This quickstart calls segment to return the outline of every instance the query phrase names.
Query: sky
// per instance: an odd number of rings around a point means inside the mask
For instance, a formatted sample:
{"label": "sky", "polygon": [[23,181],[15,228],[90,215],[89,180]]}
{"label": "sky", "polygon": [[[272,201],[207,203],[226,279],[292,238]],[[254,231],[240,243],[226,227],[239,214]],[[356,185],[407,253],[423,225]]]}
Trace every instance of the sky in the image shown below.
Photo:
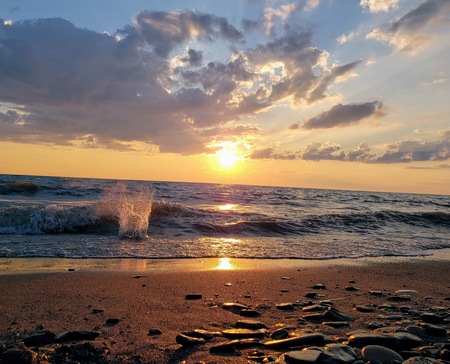
{"label": "sky", "polygon": [[225,1],[121,0],[1,0],[0,5],[0,173],[13,174],[248,184],[374,191],[450,194],[450,0],[229,0]]}

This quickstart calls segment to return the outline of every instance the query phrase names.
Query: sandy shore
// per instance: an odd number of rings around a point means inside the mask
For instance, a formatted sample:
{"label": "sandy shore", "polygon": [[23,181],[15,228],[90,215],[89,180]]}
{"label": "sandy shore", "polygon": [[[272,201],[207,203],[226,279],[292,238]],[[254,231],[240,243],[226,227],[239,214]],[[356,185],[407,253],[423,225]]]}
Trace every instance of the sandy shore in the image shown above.
{"label": "sandy shore", "polygon": [[[203,329],[215,332],[233,328],[237,321],[248,319],[235,310],[224,309],[223,304],[228,302],[244,304],[261,315],[253,318],[268,327],[268,335],[283,326],[292,334],[318,332],[338,342],[345,341],[346,333],[358,329],[368,329],[368,322],[376,321],[387,326],[396,324],[388,316],[394,314],[404,315],[395,321],[399,326],[414,323],[414,319],[406,316],[399,306],[406,305],[412,310],[426,310],[438,306],[450,311],[450,261],[443,259],[412,259],[370,260],[318,262],[286,261],[207,260],[167,261],[157,268],[153,263],[124,260],[99,263],[64,260],[35,261],[31,259],[17,260],[0,259],[0,313],[0,332],[3,352],[33,334],[45,330],[58,334],[65,331],[82,330],[99,333],[85,354],[85,362],[148,363],[247,363],[248,353],[258,350],[267,356],[279,357],[284,351],[265,348],[261,349],[249,348],[226,354],[212,354],[209,348],[224,341],[220,336],[195,347],[184,347],[175,341],[180,332]],[[301,319],[306,313],[302,311],[302,306],[328,299],[342,313],[356,319],[347,326],[336,328],[319,323]],[[410,299],[405,303],[390,302],[389,298],[396,295],[396,290],[409,290]],[[51,358],[62,344],[44,344],[39,355]],[[292,310],[277,309],[276,304],[301,302]],[[361,305],[373,308],[372,312],[362,312],[354,309]],[[388,313],[380,307],[384,304],[394,305]],[[200,294],[198,299],[185,299],[188,294]],[[41,267],[30,272],[25,267],[34,265]],[[325,289],[314,289],[313,285],[324,284]],[[316,293],[316,297],[306,298],[308,292]],[[380,291],[381,295],[373,295],[368,291]],[[102,355],[94,356],[93,349]]]}

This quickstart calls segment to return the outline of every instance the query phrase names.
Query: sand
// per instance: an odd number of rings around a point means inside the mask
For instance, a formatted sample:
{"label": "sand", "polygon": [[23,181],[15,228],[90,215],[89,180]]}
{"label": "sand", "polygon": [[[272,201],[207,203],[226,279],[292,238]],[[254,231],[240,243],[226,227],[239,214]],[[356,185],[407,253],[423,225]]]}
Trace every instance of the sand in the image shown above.
{"label": "sand", "polygon": [[[4,350],[11,345],[36,332],[46,329],[56,334],[70,330],[86,330],[101,333],[92,344],[105,351],[100,357],[116,363],[247,363],[247,356],[253,349],[239,350],[234,354],[214,355],[208,350],[225,339],[217,338],[192,348],[186,348],[176,343],[176,336],[182,332],[197,329],[220,331],[233,327],[237,321],[245,318],[222,307],[225,302],[237,302],[247,305],[261,313],[260,317],[253,318],[267,325],[270,332],[284,326],[291,332],[320,332],[330,337],[344,339],[347,332],[362,328],[366,329],[369,321],[388,322],[379,314],[388,315],[380,310],[365,314],[354,309],[358,305],[371,305],[375,307],[384,303],[394,304],[387,300],[398,290],[416,290],[409,303],[393,303],[419,309],[441,306],[449,310],[450,284],[449,260],[430,257],[375,260],[354,260],[322,262],[218,259],[161,261],[118,260],[108,261],[0,259],[0,337]],[[356,319],[348,327],[334,328],[318,323],[304,322],[297,320],[305,314],[299,307],[292,311],[281,311],[274,305],[284,302],[309,301],[304,295],[308,292],[316,292],[319,296],[310,301],[332,300],[338,310]],[[264,349],[265,354],[279,356],[283,352]],[[201,299],[187,300],[187,294],[201,294]],[[325,284],[326,290],[314,290],[313,286],[319,283]],[[149,329],[160,329],[161,335],[149,335]],[[382,291],[382,297],[369,294],[370,290]],[[48,345],[50,357],[54,348],[62,344]],[[107,324],[107,319],[117,319],[117,323]],[[353,291],[346,290],[349,285],[358,289]]]}

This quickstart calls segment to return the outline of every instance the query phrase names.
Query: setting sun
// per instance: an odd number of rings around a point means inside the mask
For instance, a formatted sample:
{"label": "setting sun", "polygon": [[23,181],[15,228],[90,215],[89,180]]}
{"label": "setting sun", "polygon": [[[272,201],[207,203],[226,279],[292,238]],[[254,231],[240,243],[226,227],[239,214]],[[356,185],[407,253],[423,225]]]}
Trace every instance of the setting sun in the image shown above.
{"label": "setting sun", "polygon": [[234,150],[223,148],[225,149],[223,149],[217,153],[218,162],[222,168],[226,168],[229,169],[235,166],[235,165],[239,159],[237,155]]}

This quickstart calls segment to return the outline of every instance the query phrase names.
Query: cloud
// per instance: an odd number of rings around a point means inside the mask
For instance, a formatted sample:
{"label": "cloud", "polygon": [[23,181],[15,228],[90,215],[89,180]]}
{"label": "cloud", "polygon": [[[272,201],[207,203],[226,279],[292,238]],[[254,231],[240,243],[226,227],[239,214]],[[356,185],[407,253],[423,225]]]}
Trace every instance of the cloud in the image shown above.
{"label": "cloud", "polygon": [[294,152],[290,152],[276,153],[274,149],[269,147],[270,148],[258,149],[256,150],[251,153],[248,157],[248,158],[253,159],[267,159],[288,160],[294,160],[299,158],[299,154]]}
{"label": "cloud", "polygon": [[315,129],[326,128],[343,127],[357,123],[365,118],[382,116],[385,112],[383,103],[379,101],[375,101],[373,102],[346,104],[347,105],[337,104],[330,109],[322,113],[317,116],[307,120],[302,126],[303,129]]}
{"label": "cloud", "polygon": [[[192,11],[164,12],[145,11],[137,15],[133,23],[113,34],[101,33],[79,28],[62,18],[29,20],[5,24],[0,21],[0,104],[2,112],[0,116],[0,140],[123,150],[137,150],[144,145],[162,152],[186,154],[208,153],[208,146],[219,136],[211,134],[212,130],[223,133],[223,138],[231,138],[231,133],[243,138],[262,134],[254,125],[242,126],[242,120],[285,101],[308,104],[326,98],[331,85],[348,77],[362,61],[357,61],[342,65],[327,66],[328,53],[314,46],[312,28],[294,22],[289,16],[296,6],[304,12],[318,2],[304,1],[283,9],[287,20],[276,25],[278,31],[258,44],[246,45],[243,32],[232,25],[224,18]],[[205,45],[220,47],[220,57],[205,51]],[[229,47],[222,46],[224,39]],[[283,154],[280,158],[292,158]]]}
{"label": "cloud", "polygon": [[391,10],[397,9],[398,7],[399,0],[360,0],[360,6],[371,13],[386,12],[390,11]]}
{"label": "cloud", "polygon": [[356,33],[352,32],[346,34],[342,34],[336,39],[339,44],[343,44],[348,42],[353,39],[356,35]]}
{"label": "cloud", "polygon": [[401,18],[382,27],[376,28],[366,35],[366,39],[373,39],[390,45],[395,47],[397,51],[415,54],[429,43],[432,36],[432,32],[433,28],[444,28],[448,23],[447,19],[450,12],[450,2],[447,0],[426,0],[416,8],[408,12]]}

